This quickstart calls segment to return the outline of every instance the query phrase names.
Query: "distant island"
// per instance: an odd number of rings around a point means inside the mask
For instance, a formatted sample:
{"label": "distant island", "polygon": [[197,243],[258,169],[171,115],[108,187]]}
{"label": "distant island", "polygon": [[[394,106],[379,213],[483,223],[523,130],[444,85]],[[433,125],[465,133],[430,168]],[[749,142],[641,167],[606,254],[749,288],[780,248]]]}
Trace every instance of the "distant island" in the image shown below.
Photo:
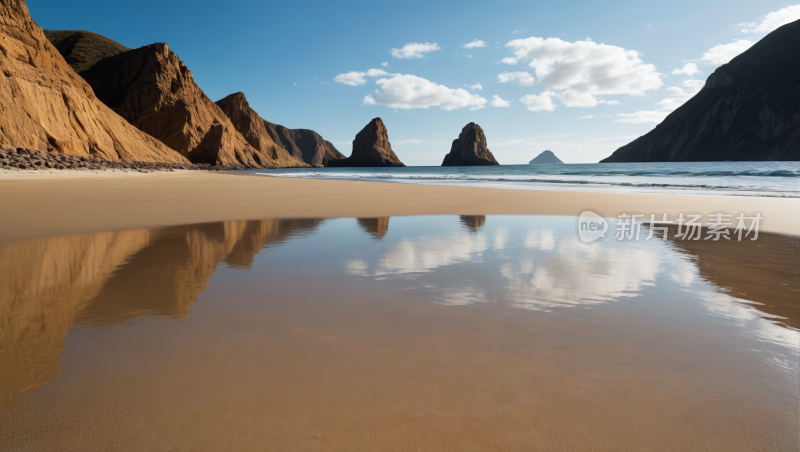
{"label": "distant island", "polygon": [[529,164],[562,164],[564,163],[549,150],[545,150],[536,157],[529,162]]}

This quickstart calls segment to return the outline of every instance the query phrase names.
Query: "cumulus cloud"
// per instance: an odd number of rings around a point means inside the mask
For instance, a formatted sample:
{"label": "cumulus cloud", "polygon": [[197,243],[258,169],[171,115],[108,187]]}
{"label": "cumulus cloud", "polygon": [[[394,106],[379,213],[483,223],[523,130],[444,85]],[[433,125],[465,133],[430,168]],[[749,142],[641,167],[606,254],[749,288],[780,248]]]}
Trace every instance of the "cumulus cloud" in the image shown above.
{"label": "cumulus cloud", "polygon": [[684,67],[680,69],[676,69],[671,72],[674,75],[686,75],[691,76],[700,73],[699,69],[695,63],[687,63]]}
{"label": "cumulus cloud", "polygon": [[470,85],[469,87],[470,89],[477,90],[482,90],[482,86],[481,83],[477,83],[473,85]]}
{"label": "cumulus cloud", "polygon": [[527,95],[518,100],[523,103],[526,104],[529,111],[554,111],[555,105],[553,99],[557,94],[552,91],[547,91],[537,95]]}
{"label": "cumulus cloud", "polygon": [[517,60],[515,58],[511,57],[506,57],[501,60],[502,63],[510,65],[515,65],[517,64]]}
{"label": "cumulus cloud", "polygon": [[706,62],[717,66],[728,63],[732,59],[751,47],[754,43],[747,40],[737,40],[731,43],[714,46],[702,55],[700,59]]}
{"label": "cumulus cloud", "polygon": [[501,98],[497,95],[494,95],[492,101],[491,100],[491,105],[495,107],[509,107],[511,103]]}
{"label": "cumulus cloud", "polygon": [[376,91],[375,96],[369,95],[364,98],[364,104],[371,105],[382,105],[392,108],[407,109],[422,108],[426,109],[437,105],[444,110],[452,110],[469,106],[473,110],[483,108],[488,100],[462,89],[452,89],[417,76],[405,74],[387,74],[389,75],[374,82],[382,89]]}
{"label": "cumulus cloud", "polygon": [[638,96],[663,87],[661,76],[654,65],[644,63],[639,57],[638,52],[610,45],[596,43],[587,38],[583,41],[567,42],[557,38],[547,38],[533,37],[509,41],[506,45],[514,54],[514,58],[506,58],[501,61],[507,64],[525,63],[534,70],[536,77],[541,85],[552,90],[558,90],[558,97],[567,107],[580,106],[594,106],[598,104],[597,96],[605,95],[624,94]]}
{"label": "cumulus cloud", "polygon": [[405,59],[422,58],[426,53],[442,49],[435,43],[425,43],[411,43],[407,44],[401,48],[393,48],[389,51],[393,57],[400,59]]}
{"label": "cumulus cloud", "polygon": [[376,102],[374,98],[370,95],[366,95],[363,99],[362,101],[362,105],[376,105]]}
{"label": "cumulus cloud", "polygon": [[380,64],[382,65],[380,66],[389,67],[389,63],[388,62],[384,62]]}
{"label": "cumulus cloud", "polygon": [[366,83],[365,74],[364,72],[355,71],[351,71],[351,72],[340,74],[334,77],[334,81],[340,83],[345,84],[351,86],[357,86]]}
{"label": "cumulus cloud", "polygon": [[506,83],[511,81],[518,80],[521,86],[533,86],[535,79],[530,73],[523,71],[518,72],[505,72],[498,74],[497,79],[499,83]]}
{"label": "cumulus cloud", "polygon": [[482,48],[486,47],[486,43],[482,40],[481,40],[476,39],[471,42],[467,44],[466,43],[463,47],[468,49],[475,48]]}
{"label": "cumulus cloud", "polygon": [[673,111],[682,105],[700,91],[704,85],[703,80],[686,80],[678,87],[670,87],[666,89],[671,93],[670,96],[658,102],[657,105],[661,106],[660,110],[643,111],[627,114],[616,114],[620,118],[615,122],[636,124],[649,123],[660,123]]}
{"label": "cumulus cloud", "polygon": [[744,27],[741,31],[744,33],[768,33],[786,24],[800,19],[800,4],[786,7],[777,11],[772,12],[768,14],[758,22],[742,23],[738,25]]}

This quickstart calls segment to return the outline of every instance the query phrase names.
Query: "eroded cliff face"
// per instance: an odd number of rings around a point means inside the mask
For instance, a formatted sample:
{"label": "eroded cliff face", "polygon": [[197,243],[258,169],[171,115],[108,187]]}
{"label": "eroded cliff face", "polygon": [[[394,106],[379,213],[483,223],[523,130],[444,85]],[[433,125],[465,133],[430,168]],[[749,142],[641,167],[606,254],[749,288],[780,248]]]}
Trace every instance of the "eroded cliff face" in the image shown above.
{"label": "eroded cliff face", "polygon": [[41,29],[30,17],[26,4],[23,0],[4,0],[0,5],[0,147],[18,147],[77,155],[83,155],[105,160],[144,161],[188,163],[186,159],[122,119],[98,99],[91,88],[68,64],[46,37]]}
{"label": "eroded cliff face", "polygon": [[167,318],[185,317],[221,261],[234,268],[249,269],[256,254],[266,247],[278,246],[294,237],[315,229],[323,220],[298,220],[239,221],[49,238],[0,245],[0,413],[46,383],[58,370],[57,359],[64,347],[64,337],[73,327],[100,327],[128,321],[144,315]]}
{"label": "eroded cliff face", "polygon": [[268,123],[262,118],[250,107],[244,94],[238,92],[216,102],[238,131],[253,148],[271,158],[276,166],[285,167],[305,167],[309,166],[303,159],[302,153],[291,153],[275,141],[268,130]]}
{"label": "eroded cliff face", "polygon": [[353,149],[350,157],[343,159],[331,160],[327,166],[333,166],[376,167],[403,167],[405,166],[399,159],[392,149],[388,137],[388,132],[381,118],[374,118],[371,122],[364,127],[356,136],[353,142]]}
{"label": "eroded cliff face", "polygon": [[139,129],[156,138],[194,163],[205,163],[225,165],[243,165],[250,168],[275,167],[276,163],[267,153],[254,149],[237,130],[222,110],[206,96],[196,83],[190,70],[165,43],[157,43],[126,52],[103,60],[81,74],[92,87],[99,98],[121,116]]}
{"label": "eroded cliff face", "polygon": [[445,157],[441,166],[478,166],[499,165],[493,155],[488,148],[485,135],[481,127],[474,123],[468,123],[462,130],[458,138],[452,142],[451,150]]}
{"label": "eroded cliff face", "polygon": [[297,158],[301,159],[306,163],[313,166],[327,166],[330,161],[338,159],[343,159],[346,157],[338,151],[333,144],[328,141],[323,139],[319,134],[312,130],[304,129],[289,129],[283,126],[275,124],[265,121],[265,125],[270,135],[276,143],[280,143],[288,152]]}
{"label": "eroded cliff face", "polygon": [[602,162],[735,161],[800,161],[800,52],[796,49],[800,38],[800,21],[795,21],[772,32],[752,47],[726,64],[721,66],[711,74],[700,92],[671,114],[651,132],[620,148]]}

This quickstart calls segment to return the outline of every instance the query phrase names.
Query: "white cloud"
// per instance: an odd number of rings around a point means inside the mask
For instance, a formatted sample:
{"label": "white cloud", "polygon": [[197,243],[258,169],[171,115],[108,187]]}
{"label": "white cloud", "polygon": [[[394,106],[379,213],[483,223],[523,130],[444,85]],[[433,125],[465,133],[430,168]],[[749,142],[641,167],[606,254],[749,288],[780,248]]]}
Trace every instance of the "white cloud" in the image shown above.
{"label": "white cloud", "polygon": [[533,76],[529,73],[524,71],[518,72],[505,72],[498,74],[497,79],[499,83],[504,83],[515,80],[519,81],[520,85],[525,86],[532,86],[535,80]]}
{"label": "white cloud", "polygon": [[472,58],[472,55],[467,55],[467,58]]}
{"label": "white cloud", "polygon": [[687,63],[684,67],[680,69],[676,69],[671,72],[671,74],[676,75],[686,75],[691,76],[700,73],[699,69],[695,63]]}
{"label": "white cloud", "polygon": [[589,115],[581,117],[581,119],[592,119],[596,117],[597,116],[592,115]]}
{"label": "white cloud", "polygon": [[467,44],[466,43],[463,47],[468,49],[475,48],[482,48],[486,47],[486,43],[485,42],[481,40],[476,39],[471,42]]}
{"label": "white cloud", "polygon": [[777,11],[772,12],[768,14],[758,22],[743,23],[738,25],[745,28],[741,30],[744,33],[768,33],[786,24],[800,19],[800,4],[786,7]]}
{"label": "white cloud", "polygon": [[594,106],[598,104],[596,96],[614,94],[642,95],[649,91],[661,88],[664,84],[654,65],[644,63],[639,57],[638,52],[604,44],[598,44],[587,38],[583,41],[567,42],[557,38],[544,38],[532,37],[510,41],[506,45],[514,54],[515,58],[506,58],[502,62],[507,64],[526,63],[535,70],[535,74],[540,84],[554,90],[559,90],[558,97],[567,107],[580,106]]}
{"label": "white cloud", "polygon": [[366,72],[367,76],[371,77],[375,77],[386,76],[391,75],[391,74],[381,69],[371,69]]}
{"label": "white cloud", "polygon": [[702,55],[700,59],[708,63],[715,65],[720,65],[725,64],[752,46],[754,43],[747,40],[737,40],[731,43],[714,46]]}
{"label": "white cloud", "polygon": [[554,111],[555,105],[552,98],[556,96],[556,93],[552,91],[547,91],[537,95],[527,95],[519,99],[522,103],[526,104],[529,111]]}
{"label": "white cloud", "polygon": [[388,62],[384,62],[380,64],[382,65],[380,66],[389,67],[389,63]]}
{"label": "white cloud", "polygon": [[432,43],[411,43],[407,44],[401,48],[394,48],[390,50],[392,56],[399,59],[403,59],[422,58],[426,53],[442,49],[435,43],[431,44]]}
{"label": "white cloud", "polygon": [[681,83],[682,87],[670,87],[666,89],[671,92],[671,96],[662,100],[657,103],[662,109],[650,111],[640,111],[628,114],[617,114],[620,119],[615,122],[636,124],[649,123],[660,123],[670,113],[682,105],[701,90],[704,85],[703,80],[693,80],[689,79]]}
{"label": "white cloud", "polygon": [[491,105],[495,107],[509,107],[511,103],[501,98],[497,95],[494,95],[492,101],[491,100]]}
{"label": "white cloud", "polygon": [[617,100],[610,100],[612,101],[608,101],[604,104],[609,105],[615,106],[617,105],[621,105],[621,103]]}
{"label": "white cloud", "polygon": [[376,105],[376,102],[374,98],[370,95],[367,95],[363,98],[362,105]]}
{"label": "white cloud", "polygon": [[511,57],[506,57],[501,60],[502,63],[510,65],[515,65],[517,64],[517,60],[515,58]]}
{"label": "white cloud", "polygon": [[389,74],[390,75],[375,82],[382,90],[377,90],[374,99],[371,95],[364,98],[364,104],[373,105],[382,105],[392,108],[406,109],[421,108],[428,108],[434,106],[439,106],[444,110],[452,110],[469,106],[473,110],[483,108],[488,100],[462,89],[452,89],[417,76],[404,74]]}
{"label": "white cloud", "polygon": [[408,139],[403,141],[398,142],[394,143],[398,145],[407,144],[419,144],[423,143],[423,141],[418,139]]}
{"label": "white cloud", "polygon": [[355,71],[351,71],[351,72],[340,74],[334,77],[334,81],[340,83],[345,84],[351,86],[357,86],[366,83],[365,74],[364,72]]}
{"label": "white cloud", "polygon": [[469,87],[470,89],[477,90],[482,90],[482,86],[481,83],[477,83],[473,85],[470,85]]}

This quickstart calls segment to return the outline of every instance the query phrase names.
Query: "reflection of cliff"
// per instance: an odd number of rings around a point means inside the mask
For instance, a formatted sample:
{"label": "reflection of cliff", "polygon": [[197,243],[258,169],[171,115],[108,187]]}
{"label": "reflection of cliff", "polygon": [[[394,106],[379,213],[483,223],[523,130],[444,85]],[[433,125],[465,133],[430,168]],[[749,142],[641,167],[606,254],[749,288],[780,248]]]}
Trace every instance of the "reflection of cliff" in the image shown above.
{"label": "reflection of cliff", "polygon": [[389,222],[389,217],[379,217],[375,218],[358,218],[357,221],[360,226],[368,233],[377,239],[383,239],[388,230]]}
{"label": "reflection of cliff", "polygon": [[[782,319],[772,319],[775,323],[795,329],[800,329],[800,239],[761,232],[756,242],[747,239],[740,242],[735,239],[715,241],[674,240],[670,237],[670,242],[675,248],[691,257],[696,263],[700,276],[710,283],[715,285],[728,295],[753,302],[753,306],[770,317],[777,316]],[[671,230],[672,236],[677,231]]]}
{"label": "reflection of cliff", "polygon": [[485,224],[486,218],[484,215],[474,216],[460,215],[460,223],[472,232],[476,232]]}
{"label": "reflection of cliff", "polygon": [[219,263],[224,261],[234,268],[249,268],[255,255],[264,247],[275,246],[299,234],[313,231],[321,220],[266,220],[262,221],[238,221],[156,229],[103,233],[33,240],[0,246],[0,411],[14,403],[19,397],[43,385],[57,372],[57,358],[64,346],[64,335],[75,326],[102,326],[127,321],[146,314],[168,317],[184,317]]}

